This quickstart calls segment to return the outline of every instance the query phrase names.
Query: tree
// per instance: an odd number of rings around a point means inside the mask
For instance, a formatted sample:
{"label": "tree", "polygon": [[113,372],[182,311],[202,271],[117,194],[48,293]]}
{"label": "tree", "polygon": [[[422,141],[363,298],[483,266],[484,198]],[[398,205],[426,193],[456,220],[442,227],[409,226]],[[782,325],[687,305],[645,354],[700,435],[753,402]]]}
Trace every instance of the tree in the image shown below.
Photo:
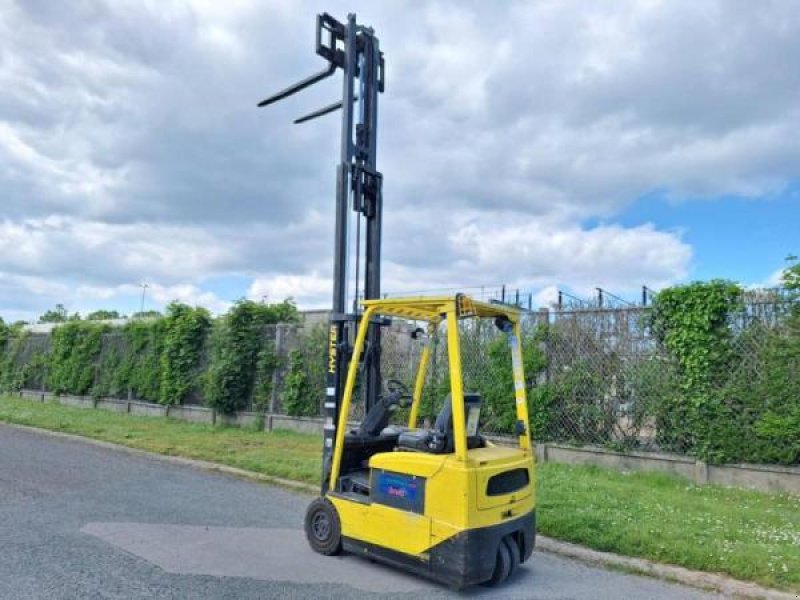
{"label": "tree", "polygon": [[41,323],[65,323],[68,319],[68,314],[63,304],[58,303],[55,308],[47,311],[39,317],[38,322]]}
{"label": "tree", "polygon": [[784,270],[781,278],[783,286],[787,289],[795,291],[800,291],[800,259],[794,255],[789,255],[786,259],[788,265]]}

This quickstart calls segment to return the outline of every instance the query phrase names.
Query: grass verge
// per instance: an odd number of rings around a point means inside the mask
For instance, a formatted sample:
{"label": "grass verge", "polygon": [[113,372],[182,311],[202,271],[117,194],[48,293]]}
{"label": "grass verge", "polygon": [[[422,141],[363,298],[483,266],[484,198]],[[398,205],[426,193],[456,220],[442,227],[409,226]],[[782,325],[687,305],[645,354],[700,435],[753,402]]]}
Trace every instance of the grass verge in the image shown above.
{"label": "grass verge", "polygon": [[273,476],[313,483],[319,482],[321,469],[320,440],[315,436],[286,431],[262,432],[254,429],[194,424],[171,419],[136,416],[89,409],[64,406],[53,402],[41,403],[16,398],[0,397],[0,421],[80,435],[161,454],[179,456],[216,462]]}
{"label": "grass verge", "polygon": [[[649,559],[703,571],[718,572],[769,586],[800,591],[800,497],[768,494],[710,486],[696,486],[678,478],[653,473],[625,473],[592,467],[580,467],[548,463],[540,466],[537,515],[540,533],[600,550]],[[318,481],[320,469],[320,437],[283,431],[267,433],[252,430],[187,423],[174,420],[123,415],[0,396],[0,421],[77,434],[162,454],[209,460],[273,476],[313,483]]]}
{"label": "grass verge", "polygon": [[701,571],[725,573],[739,579],[800,592],[800,497],[783,494],[767,494],[739,489],[714,486],[698,486],[679,478],[657,473],[627,473],[586,466],[571,466],[548,463],[540,466],[537,514],[539,529],[543,534],[600,550],[667,563]]}

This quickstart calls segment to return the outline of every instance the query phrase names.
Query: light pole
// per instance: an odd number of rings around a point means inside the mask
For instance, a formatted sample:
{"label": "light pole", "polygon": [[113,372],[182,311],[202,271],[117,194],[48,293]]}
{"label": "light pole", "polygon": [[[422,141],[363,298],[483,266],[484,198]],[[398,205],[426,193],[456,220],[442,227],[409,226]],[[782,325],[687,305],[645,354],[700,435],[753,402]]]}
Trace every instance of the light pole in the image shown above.
{"label": "light pole", "polygon": [[149,286],[146,282],[140,283],[140,287],[142,287],[142,292],[140,308],[140,315],[142,315],[144,311],[144,306],[146,290]]}

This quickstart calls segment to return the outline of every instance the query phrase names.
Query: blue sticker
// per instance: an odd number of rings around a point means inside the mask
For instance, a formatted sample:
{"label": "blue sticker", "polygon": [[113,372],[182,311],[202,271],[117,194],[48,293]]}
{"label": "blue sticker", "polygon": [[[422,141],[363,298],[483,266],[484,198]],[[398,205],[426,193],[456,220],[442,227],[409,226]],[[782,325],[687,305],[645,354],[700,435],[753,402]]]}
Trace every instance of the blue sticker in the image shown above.
{"label": "blue sticker", "polygon": [[371,498],[376,502],[404,510],[420,513],[424,512],[424,478],[411,476],[392,472],[383,471],[375,473],[374,491]]}

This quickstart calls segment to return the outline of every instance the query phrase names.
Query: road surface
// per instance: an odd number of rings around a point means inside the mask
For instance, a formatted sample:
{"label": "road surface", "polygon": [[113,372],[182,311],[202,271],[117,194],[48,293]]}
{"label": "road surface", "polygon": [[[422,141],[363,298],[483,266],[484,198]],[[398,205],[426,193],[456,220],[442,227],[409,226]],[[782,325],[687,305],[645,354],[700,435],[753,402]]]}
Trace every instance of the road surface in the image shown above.
{"label": "road surface", "polygon": [[717,596],[666,582],[596,568],[555,556],[536,552],[515,578],[495,590],[478,588],[459,593],[353,556],[326,558],[313,554],[307,547],[300,527],[308,496],[273,487],[64,439],[55,438],[0,425],[0,599],[57,599],[206,598],[210,599],[285,598],[452,598],[604,599],[647,598],[653,600],[713,598]]}

